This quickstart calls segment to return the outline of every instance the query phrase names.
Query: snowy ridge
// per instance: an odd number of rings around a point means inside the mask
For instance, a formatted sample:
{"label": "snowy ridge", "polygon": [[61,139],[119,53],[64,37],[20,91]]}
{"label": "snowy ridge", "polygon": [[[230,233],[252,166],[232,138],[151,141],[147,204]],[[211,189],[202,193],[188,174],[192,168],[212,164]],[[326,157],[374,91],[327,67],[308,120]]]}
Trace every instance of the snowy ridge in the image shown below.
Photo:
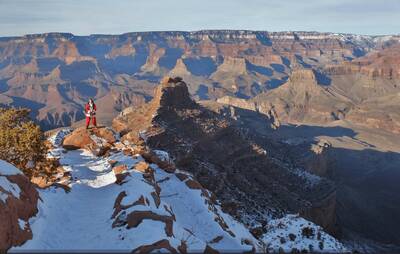
{"label": "snowy ridge", "polygon": [[[154,198],[155,187],[146,180],[142,172],[135,170],[134,166],[145,160],[140,156],[127,156],[120,151],[112,154],[107,158],[97,157],[85,150],[78,150],[60,154],[60,163],[71,172],[73,180],[71,184],[71,190],[68,194],[62,189],[53,187],[40,191],[40,195],[43,201],[39,205],[39,214],[30,221],[33,234],[33,238],[21,247],[13,250],[104,250],[129,251],[144,245],[149,245],[166,238],[174,249],[179,247],[185,240],[188,250],[197,251],[204,250],[207,245],[220,250],[251,250],[254,246],[241,243],[246,239],[252,242],[257,242],[243,225],[238,223],[228,216],[222,213],[219,207],[213,207],[215,211],[210,211],[201,190],[189,188],[173,174],[167,173],[154,164],[150,165],[161,188],[159,204]],[[137,227],[128,228],[123,222],[130,213],[147,211],[161,216],[174,218],[171,236],[165,229],[165,222],[145,218]],[[128,176],[122,185],[115,184],[116,177],[111,165],[111,161],[119,161],[115,166],[125,165]],[[121,205],[129,208],[116,212],[114,208],[117,199],[121,192],[126,194],[121,201]],[[221,217],[233,232],[234,236],[223,229],[215,220]],[[157,151],[161,159],[169,160],[168,154],[162,151]],[[129,206],[143,196],[144,204]]]}
{"label": "snowy ridge", "polygon": [[263,241],[267,243],[267,250],[270,252],[278,252],[282,250],[285,252],[290,252],[294,249],[301,251],[305,250],[309,252],[325,252],[330,253],[347,252],[347,249],[333,237],[324,232],[322,228],[296,215],[286,215],[285,217],[270,221],[267,227],[268,233],[263,237]]}
{"label": "snowy ridge", "polygon": [[[205,189],[188,174],[181,169],[169,174],[154,164],[147,164],[140,155],[130,155],[122,151],[130,148],[118,142],[108,157],[98,157],[85,150],[80,150],[59,152],[61,142],[53,142],[62,166],[71,173],[70,192],[53,187],[39,191],[42,200],[39,204],[39,213],[29,221],[33,234],[33,239],[13,250],[84,251],[108,250],[117,251],[128,251],[161,244],[160,250],[172,249],[179,250],[185,249],[189,252],[203,252],[206,247],[224,252],[241,251],[277,251],[281,248],[286,251],[290,251],[294,248],[301,250],[314,250],[322,252],[342,252],[346,249],[332,237],[322,231],[320,227],[295,215],[289,215],[277,220],[268,220],[268,230],[260,239],[256,239],[243,224],[224,213],[212,193]],[[172,161],[166,151],[153,151],[161,160]],[[296,235],[296,239],[283,242],[282,238],[288,238],[290,234]],[[304,228],[311,228],[313,233],[308,232],[304,235]],[[123,180],[117,181],[123,175]],[[65,134],[56,134],[60,137]]]}

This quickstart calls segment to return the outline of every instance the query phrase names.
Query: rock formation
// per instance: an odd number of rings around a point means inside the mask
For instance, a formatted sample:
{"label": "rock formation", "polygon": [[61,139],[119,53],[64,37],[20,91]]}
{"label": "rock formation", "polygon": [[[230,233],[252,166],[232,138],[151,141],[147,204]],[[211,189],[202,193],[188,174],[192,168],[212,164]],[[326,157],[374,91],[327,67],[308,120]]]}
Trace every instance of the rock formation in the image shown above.
{"label": "rock formation", "polygon": [[36,215],[39,196],[33,184],[20,171],[10,164],[4,161],[0,161],[0,251],[6,251],[12,247],[21,245],[32,238],[32,234],[29,222],[30,218]]}
{"label": "rock formation", "polygon": [[112,144],[116,143],[116,139],[112,130],[103,127],[101,128],[95,128],[87,130],[83,127],[75,130],[70,134],[66,136],[63,142],[63,148],[70,150],[81,149],[85,148],[91,151],[97,155],[103,155],[106,151],[110,149]]}
{"label": "rock formation", "polygon": [[[250,227],[262,222],[266,213],[275,216],[287,212],[299,212],[331,231],[335,223],[334,186],[328,181],[322,179],[312,183],[296,174],[289,166],[284,166],[284,162],[276,162],[274,158],[268,156],[263,148],[247,138],[240,128],[235,127],[234,120],[213,112],[200,106],[191,99],[186,84],[180,79],[167,78],[158,88],[152,101],[141,108],[120,116],[116,119],[116,123],[123,122],[131,131],[124,135],[141,136],[151,148],[165,150],[169,152],[178,167],[183,167],[192,172],[202,185],[214,192],[221,201],[223,208],[238,219],[252,218],[252,222],[248,221]],[[142,129],[135,127],[132,119],[136,119],[140,115],[153,116],[145,120],[147,124],[141,125]],[[329,210],[329,216],[326,215]]]}
{"label": "rock formation", "polygon": [[64,33],[52,33],[9,38],[3,38],[0,43],[0,96],[0,104],[29,107],[33,110],[37,121],[46,129],[70,125],[83,119],[83,106],[89,97],[93,97],[102,104],[98,117],[107,124],[126,106],[138,106],[151,99],[153,89],[165,74],[182,76],[191,84],[188,91],[202,99],[215,99],[225,96],[231,96],[248,99],[282,84],[295,66],[318,68],[326,68],[327,73],[362,73],[373,78],[398,79],[398,62],[394,53],[398,51],[398,36],[380,37],[358,36],[344,34],[317,33],[309,32],[281,32],[277,33],[244,31],[200,31],[196,32],[164,32],[132,33],[121,35],[108,35],[76,36]]}
{"label": "rock formation", "polygon": [[260,95],[254,98],[254,101],[262,106],[262,111],[268,110],[272,107],[278,116],[279,120],[291,123],[326,123],[341,119],[343,119],[345,114],[349,111],[352,106],[352,102],[342,95],[334,90],[319,83],[314,70],[308,69],[295,69],[291,74],[287,83],[269,92]]}

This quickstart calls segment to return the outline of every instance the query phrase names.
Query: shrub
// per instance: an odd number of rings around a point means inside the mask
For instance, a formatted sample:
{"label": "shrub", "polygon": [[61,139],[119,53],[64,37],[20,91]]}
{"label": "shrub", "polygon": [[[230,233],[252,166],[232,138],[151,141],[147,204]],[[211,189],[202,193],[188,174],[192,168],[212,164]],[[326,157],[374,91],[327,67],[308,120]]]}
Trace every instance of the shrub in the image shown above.
{"label": "shrub", "polygon": [[302,236],[303,236],[307,238],[313,238],[314,236],[314,229],[310,227],[305,227],[303,228],[302,229]]}
{"label": "shrub", "polygon": [[32,122],[29,117],[30,109],[21,109],[12,108],[8,109],[0,109],[0,159],[4,160],[13,164],[24,171],[29,177],[32,173],[29,169],[33,169],[38,162],[44,161],[47,150],[44,141],[44,136],[39,126]]}

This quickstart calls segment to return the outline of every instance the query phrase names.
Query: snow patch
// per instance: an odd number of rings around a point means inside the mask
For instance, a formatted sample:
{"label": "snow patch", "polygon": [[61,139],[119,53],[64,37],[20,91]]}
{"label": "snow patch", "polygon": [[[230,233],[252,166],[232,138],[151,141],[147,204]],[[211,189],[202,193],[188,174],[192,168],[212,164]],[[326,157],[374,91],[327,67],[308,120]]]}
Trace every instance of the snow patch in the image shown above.
{"label": "snow patch", "polygon": [[323,229],[315,224],[302,218],[297,215],[286,215],[285,217],[270,221],[267,226],[267,232],[263,237],[263,241],[267,244],[266,248],[268,252],[277,252],[281,249],[285,252],[290,252],[294,249],[301,251],[305,250],[309,252],[332,252],[336,253],[341,252],[346,252],[347,250],[344,246],[333,237],[323,231]]}
{"label": "snow patch", "polygon": [[20,193],[21,191],[18,185],[10,182],[5,176],[0,176],[0,199],[5,203],[9,195],[13,195],[14,197],[19,199],[20,197]]}
{"label": "snow patch", "polygon": [[50,137],[49,136],[48,141],[55,147],[59,147],[61,146],[63,141],[65,137],[71,133],[72,133],[73,129],[71,128],[66,128],[58,131]]}
{"label": "snow patch", "polygon": [[[281,219],[270,221],[268,233],[264,237],[265,245],[253,237],[245,226],[229,215],[224,213],[218,203],[211,201],[211,193],[203,189],[191,189],[173,173],[168,173],[154,164],[149,165],[154,171],[154,182],[141,172],[135,170],[135,165],[145,160],[139,155],[129,156],[120,151],[111,153],[109,157],[97,157],[87,150],[75,150],[60,153],[60,164],[71,173],[71,191],[67,193],[63,189],[53,187],[38,190],[42,201],[38,205],[39,213],[29,220],[34,237],[22,246],[13,248],[12,251],[29,250],[71,251],[76,250],[105,251],[130,251],[141,246],[151,244],[166,238],[173,248],[178,248],[183,240],[188,245],[188,252],[202,252],[207,245],[220,251],[229,252],[233,250],[250,251],[254,246],[260,253],[265,246],[276,252],[282,245],[285,250],[310,248],[311,244],[318,252],[319,242],[323,240],[324,251],[332,250],[336,252],[344,250],[343,246],[317,226],[297,216],[287,216]],[[173,217],[173,236],[167,235],[165,222],[145,218],[137,227],[128,228],[124,225],[113,227],[116,217],[123,221],[133,211],[146,211],[163,216]],[[116,161],[116,165],[126,165],[128,173],[122,185],[116,184],[116,177],[112,169],[110,161]],[[4,177],[0,182],[0,186],[7,185],[4,189],[19,195],[19,187],[6,182]],[[297,241],[281,245],[281,235],[288,237],[289,232],[295,234]],[[316,236],[304,239],[302,232],[305,225],[314,229]],[[168,161],[172,160],[167,152],[155,149],[155,153],[161,160]],[[125,193],[120,203],[122,210],[117,212],[114,207],[117,198],[121,193]],[[194,177],[184,171],[177,169],[176,173],[184,172],[190,180]],[[19,221],[20,228],[26,225],[24,221]],[[321,232],[321,238],[317,235]],[[111,217],[115,213],[115,218]]]}
{"label": "snow patch", "polygon": [[281,142],[288,145],[295,146],[303,144],[307,142],[308,141],[304,138],[298,137],[294,137],[296,138],[291,138],[283,140]]}
{"label": "snow patch", "polygon": [[13,175],[22,174],[22,172],[17,168],[11,164],[5,161],[1,160],[0,161],[0,175],[8,176],[9,175]]}
{"label": "snow patch", "polygon": [[295,168],[290,170],[291,172],[305,180],[310,186],[314,186],[320,182],[322,180],[321,177],[320,177],[309,172],[303,169],[297,168]]}
{"label": "snow patch", "polygon": [[26,222],[24,220],[18,219],[18,223],[21,230],[25,230]]}
{"label": "snow patch", "polygon": [[55,133],[50,137],[47,140],[52,144],[54,148],[50,150],[47,154],[47,158],[51,158],[56,159],[60,158],[61,156],[65,151],[65,150],[66,149],[62,148],[62,144],[65,137],[71,133],[72,133],[73,129],[71,128],[67,128],[60,130]]}
{"label": "snow patch", "polygon": [[168,152],[160,150],[153,150],[154,152],[157,156],[157,157],[163,161],[165,161],[170,162],[171,160],[169,155]]}

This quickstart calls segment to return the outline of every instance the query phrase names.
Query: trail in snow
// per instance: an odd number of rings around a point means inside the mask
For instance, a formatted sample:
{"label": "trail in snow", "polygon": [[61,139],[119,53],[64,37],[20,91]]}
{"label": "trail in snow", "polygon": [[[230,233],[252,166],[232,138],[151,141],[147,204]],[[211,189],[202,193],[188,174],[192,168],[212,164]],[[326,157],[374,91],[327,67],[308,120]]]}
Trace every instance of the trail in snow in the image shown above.
{"label": "trail in snow", "polygon": [[[60,162],[64,169],[71,172],[71,190],[68,194],[61,188],[48,188],[40,191],[40,196],[42,200],[39,204],[39,211],[36,217],[31,218],[29,222],[33,233],[33,238],[20,247],[13,248],[12,252],[25,251],[114,251],[131,251],[139,246],[152,244],[163,239],[168,239],[169,243],[175,248],[181,245],[181,241],[185,241],[189,251],[202,252],[208,244],[217,250],[230,252],[234,250],[250,251],[253,246],[246,243],[250,242],[256,246],[258,251],[268,250],[277,252],[280,248],[289,251],[293,248],[319,250],[321,239],[324,245],[324,251],[337,252],[342,252],[346,250],[337,240],[325,233],[318,226],[299,217],[289,215],[281,219],[268,221],[268,233],[264,235],[264,245],[254,238],[246,227],[221,210],[220,206],[208,203],[203,194],[205,190],[191,189],[174,174],[167,173],[154,164],[149,165],[154,169],[154,176],[161,190],[160,197],[160,204],[156,203],[151,193],[155,191],[154,186],[144,179],[143,174],[135,170],[133,166],[144,160],[140,155],[132,156],[125,155],[120,151],[113,153],[108,157],[97,157],[84,150],[80,150],[65,152],[60,146],[60,141],[69,131],[64,133],[57,133],[51,140],[56,148],[50,152],[48,156],[60,158]],[[164,216],[171,216],[171,211],[174,215],[173,230],[173,236],[167,236],[164,222],[145,219],[138,226],[129,229],[125,226],[113,228],[112,225],[114,221],[111,217],[114,211],[114,204],[120,192],[125,192],[126,196],[122,199],[121,204],[129,207],[117,214],[126,219],[126,215],[134,211],[149,211]],[[115,183],[116,178],[109,161],[118,161],[117,165],[126,165],[129,173],[124,184],[120,185]],[[315,234],[304,241],[302,230],[304,226],[312,227]],[[144,205],[129,206],[142,196],[146,201]],[[155,151],[161,159],[169,160],[168,154],[162,151]],[[290,233],[296,236],[295,240],[287,240],[282,244],[282,238],[288,239]],[[217,221],[222,219],[229,230],[223,229]]]}
{"label": "trail in snow", "polygon": [[32,221],[33,240],[27,242],[21,249],[34,250],[40,250],[47,249],[58,250],[83,249],[94,250],[98,249],[105,250],[114,250],[118,242],[121,249],[132,249],[132,244],[123,245],[124,241],[120,241],[118,230],[112,230],[111,226],[112,222],[111,217],[115,200],[120,190],[121,186],[114,184],[116,179],[111,167],[106,159],[95,157],[86,151],[80,150],[68,152],[60,161],[60,163],[70,170],[72,174],[71,192],[67,193],[61,189],[50,188],[45,190],[41,190],[41,197],[43,201],[40,205],[39,217],[33,218]]}
{"label": "trail in snow", "polygon": [[[255,240],[244,226],[234,220],[216,207],[214,211],[210,211],[207,203],[201,195],[201,190],[193,190],[188,188],[185,183],[178,179],[174,174],[170,174],[158,168],[155,164],[150,165],[155,169],[155,179],[161,182],[161,205],[157,207],[150,193],[154,191],[154,187],[144,180],[142,173],[134,171],[133,166],[144,159],[140,156],[127,156],[120,152],[115,153],[107,158],[94,156],[90,152],[83,150],[65,152],[59,147],[52,151],[51,156],[60,158],[60,162],[66,170],[71,172],[71,190],[68,194],[62,189],[53,187],[39,191],[42,200],[39,204],[39,214],[30,220],[33,235],[33,239],[27,242],[23,246],[11,249],[15,251],[41,251],[45,250],[60,251],[72,250],[131,251],[141,245],[151,244],[163,239],[168,239],[172,246],[176,248],[181,244],[181,240],[187,241],[189,250],[202,251],[216,236],[222,236],[222,240],[211,245],[216,248],[230,250],[237,249],[250,250],[253,246],[241,244],[244,238]],[[133,210],[152,211],[161,215],[170,215],[165,207],[174,212],[176,219],[173,225],[174,237],[165,236],[165,225],[159,221],[145,220],[136,228],[127,229],[126,227],[112,228],[114,207],[115,199],[124,190],[128,195],[122,200],[122,204],[127,205],[135,201],[142,195],[151,202],[143,206],[136,206],[126,210],[127,214]],[[118,161],[118,165],[125,164],[129,170],[130,176],[128,181],[122,185],[115,184],[116,178],[109,161],[112,160]],[[236,237],[229,235],[215,220],[217,213],[221,216],[235,233]],[[164,152],[158,151],[163,159],[168,155]]]}

